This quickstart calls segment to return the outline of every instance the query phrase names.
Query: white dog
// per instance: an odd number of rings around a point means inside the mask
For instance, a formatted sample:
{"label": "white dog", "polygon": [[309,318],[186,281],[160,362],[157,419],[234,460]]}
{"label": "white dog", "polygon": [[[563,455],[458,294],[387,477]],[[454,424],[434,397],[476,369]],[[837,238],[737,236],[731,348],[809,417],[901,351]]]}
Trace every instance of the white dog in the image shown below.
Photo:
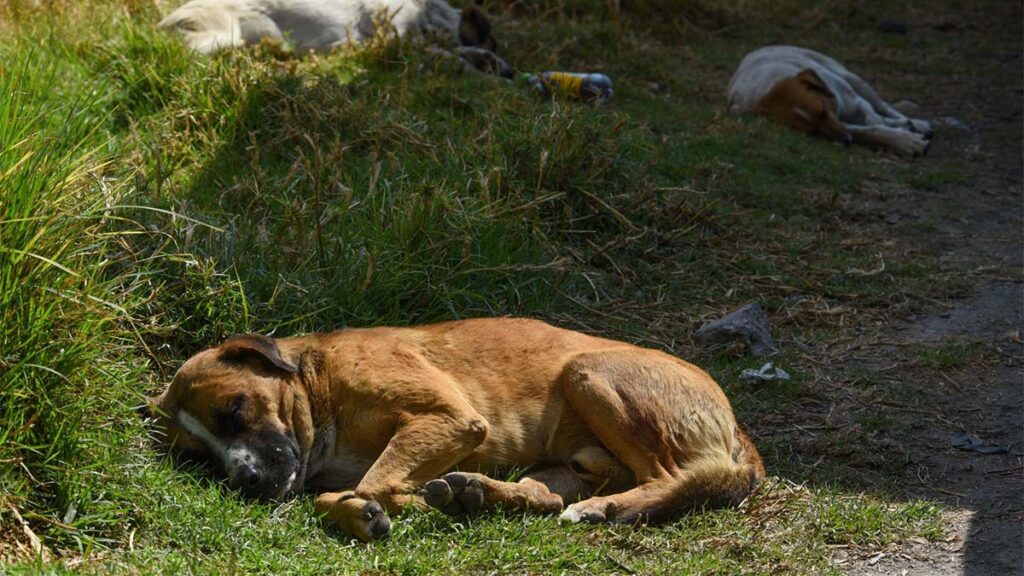
{"label": "white dog", "polygon": [[179,33],[190,47],[205,54],[258,43],[263,39],[289,40],[297,53],[327,52],[341,45],[369,40],[378,33],[378,26],[386,23],[399,36],[410,34],[432,35],[460,46],[457,53],[475,67],[511,76],[511,68],[494,54],[496,42],[490,32],[490,24],[475,4],[460,11],[443,0],[191,0],[170,13],[157,26]]}
{"label": "white dog", "polygon": [[770,46],[759,49],[745,56],[730,82],[728,91],[731,112],[738,113],[752,111],[766,116],[788,127],[814,135],[847,142],[860,142],[884,146],[911,156],[925,154],[932,134],[931,125],[926,121],[908,118],[883,100],[869,84],[834,59],[812,50],[791,46]]}

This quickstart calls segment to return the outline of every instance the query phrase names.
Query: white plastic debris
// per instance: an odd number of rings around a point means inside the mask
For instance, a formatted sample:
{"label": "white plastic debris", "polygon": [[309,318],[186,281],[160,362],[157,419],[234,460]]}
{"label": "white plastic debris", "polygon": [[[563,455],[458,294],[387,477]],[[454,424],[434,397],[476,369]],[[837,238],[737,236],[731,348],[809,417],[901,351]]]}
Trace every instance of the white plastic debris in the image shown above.
{"label": "white plastic debris", "polygon": [[741,380],[768,382],[775,380],[789,380],[790,376],[786,371],[781,368],[774,366],[770,361],[761,366],[759,370],[749,369],[744,369],[740,375]]}

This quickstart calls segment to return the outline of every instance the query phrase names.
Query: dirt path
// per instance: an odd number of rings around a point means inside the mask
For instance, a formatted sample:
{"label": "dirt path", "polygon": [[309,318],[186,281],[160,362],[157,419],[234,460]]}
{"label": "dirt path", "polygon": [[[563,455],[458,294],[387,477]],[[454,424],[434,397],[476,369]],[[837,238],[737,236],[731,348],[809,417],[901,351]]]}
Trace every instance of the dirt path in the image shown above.
{"label": "dirt path", "polygon": [[[939,258],[943,272],[970,285],[963,299],[932,303],[935,312],[917,317],[897,319],[881,334],[863,335],[856,364],[881,374],[885,382],[904,387],[903,401],[879,403],[883,412],[900,422],[896,439],[907,462],[897,490],[905,497],[939,501],[948,505],[948,542],[915,541],[894,549],[874,552],[867,558],[839,551],[835,560],[848,574],[956,574],[997,576],[1024,573],[1024,348],[1024,286],[1021,281],[1024,268],[1024,201],[1022,159],[1022,69],[1019,6],[1007,5],[1005,14],[963,14],[962,22],[977,43],[966,49],[967,42],[950,49],[952,59],[958,50],[970,50],[970,58],[985,57],[984,68],[971,78],[951,76],[935,88],[942,104],[926,103],[920,115],[937,120],[936,138],[926,162],[965,167],[960,183],[937,186],[934,190],[901,189],[864,208],[878,215],[877,232],[893,239],[896,248]],[[951,448],[950,437],[962,430],[977,435],[989,444],[1011,448],[1008,455],[985,455]],[[922,354],[930,350],[961,356],[923,362]],[[970,121],[961,116],[964,104],[971,106]]]}

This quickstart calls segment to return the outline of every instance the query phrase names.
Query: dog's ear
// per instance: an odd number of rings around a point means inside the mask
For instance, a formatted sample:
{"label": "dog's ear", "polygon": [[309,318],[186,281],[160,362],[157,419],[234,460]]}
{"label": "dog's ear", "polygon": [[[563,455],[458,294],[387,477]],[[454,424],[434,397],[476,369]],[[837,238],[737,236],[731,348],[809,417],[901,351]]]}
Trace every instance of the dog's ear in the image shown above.
{"label": "dog's ear", "polygon": [[264,363],[269,367],[288,373],[295,373],[299,371],[295,365],[283,358],[280,349],[275,340],[261,335],[242,335],[231,338],[218,347],[222,359],[232,360],[255,359]]}
{"label": "dog's ear", "polygon": [[817,73],[812,69],[808,68],[801,71],[796,77],[803,86],[812,91],[821,93],[830,99],[835,99],[835,95]]}
{"label": "dog's ear", "polygon": [[474,5],[463,9],[461,15],[459,27],[459,40],[462,45],[467,46],[473,46],[485,48],[493,52],[497,50],[497,45],[495,40],[491,34],[491,25],[478,6]]}

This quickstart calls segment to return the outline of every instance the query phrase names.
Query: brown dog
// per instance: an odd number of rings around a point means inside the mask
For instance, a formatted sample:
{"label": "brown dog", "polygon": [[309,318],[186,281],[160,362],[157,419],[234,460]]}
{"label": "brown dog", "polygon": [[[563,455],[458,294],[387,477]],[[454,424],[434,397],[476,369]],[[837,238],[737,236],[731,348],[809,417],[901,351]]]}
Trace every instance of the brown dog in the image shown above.
{"label": "brown dog", "polygon": [[[659,522],[696,508],[738,504],[765,477],[760,455],[737,423],[723,391],[703,370],[665,353],[557,328],[536,320],[497,318],[447,322],[423,327],[350,329],[329,334],[279,339],[242,335],[195,355],[182,366],[165,392],[150,402],[162,437],[175,451],[208,458],[221,465],[230,485],[251,496],[276,498],[300,489],[319,493],[316,510],[362,540],[384,537],[391,529],[387,515],[409,504],[433,506],[448,514],[471,513],[498,506],[552,513],[572,522]],[[532,471],[516,483],[499,481],[487,475],[514,467],[530,467]]]}

